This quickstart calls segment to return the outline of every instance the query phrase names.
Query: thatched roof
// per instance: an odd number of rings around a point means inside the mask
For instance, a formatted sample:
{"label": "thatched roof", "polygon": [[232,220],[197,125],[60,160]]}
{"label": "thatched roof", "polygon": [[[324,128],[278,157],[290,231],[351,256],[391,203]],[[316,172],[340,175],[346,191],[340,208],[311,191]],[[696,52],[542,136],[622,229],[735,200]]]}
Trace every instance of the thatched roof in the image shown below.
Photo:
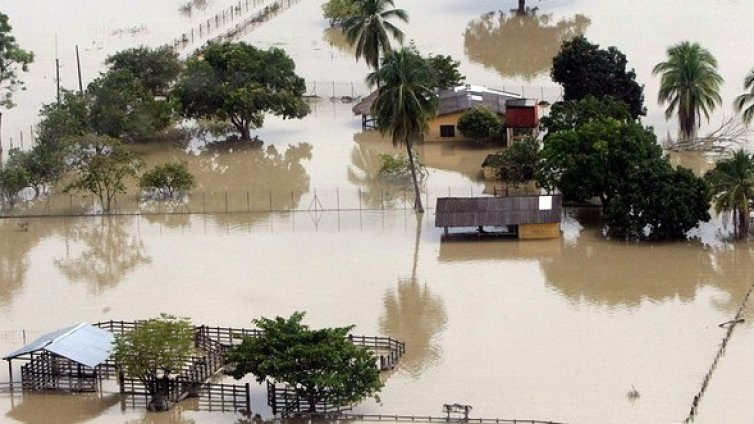
{"label": "thatched roof", "polygon": [[437,198],[435,227],[465,227],[494,226],[499,227],[509,225],[555,223],[561,222],[562,197],[558,195],[552,196],[519,196],[501,197]]}
{"label": "thatched roof", "polygon": [[[499,114],[504,114],[506,109],[506,102],[513,100],[522,100],[520,95],[499,90],[490,89],[482,86],[465,85],[443,90],[438,93],[439,101],[438,115],[444,115],[462,111],[481,105],[485,106]],[[371,107],[379,92],[376,90],[363,99],[352,108],[355,115],[371,115]]]}
{"label": "thatched roof", "polygon": [[365,97],[352,108],[353,113],[357,115],[371,115],[371,108],[373,103],[376,99],[378,95],[378,90],[375,90],[366,97]]}

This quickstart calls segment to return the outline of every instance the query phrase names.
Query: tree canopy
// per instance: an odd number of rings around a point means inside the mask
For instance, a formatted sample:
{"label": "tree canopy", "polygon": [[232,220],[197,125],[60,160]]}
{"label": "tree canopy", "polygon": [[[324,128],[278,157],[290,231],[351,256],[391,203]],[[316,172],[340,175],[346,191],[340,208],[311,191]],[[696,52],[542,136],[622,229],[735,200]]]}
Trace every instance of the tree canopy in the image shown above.
{"label": "tree canopy", "polygon": [[482,105],[468,109],[459,117],[457,125],[458,129],[464,136],[481,143],[485,143],[502,139],[503,124],[500,117],[493,111],[487,107]]}
{"label": "tree canopy", "polygon": [[503,149],[493,156],[490,165],[498,169],[499,179],[504,182],[514,187],[525,183],[535,178],[539,171],[540,165],[540,145],[539,141],[532,137],[527,137],[519,141],[514,142],[509,146]]}
{"label": "tree canopy", "polygon": [[140,47],[123,50],[107,57],[105,63],[110,66],[110,71],[128,70],[152,96],[166,96],[171,85],[178,77],[183,67],[177,53],[170,46],[164,46],[153,49],[149,47],[141,46]]}
{"label": "tree canopy", "polygon": [[328,0],[321,5],[323,16],[328,19],[331,26],[339,26],[349,18],[358,14],[359,12],[359,7],[356,0]]}
{"label": "tree canopy", "polygon": [[263,318],[252,321],[263,333],[258,337],[242,337],[242,342],[226,353],[226,359],[231,368],[229,374],[238,380],[251,372],[260,383],[269,378],[286,383],[308,402],[310,411],[315,413],[317,403],[324,401],[331,405],[345,406],[376,395],[383,386],[374,356],[368,351],[351,343],[347,336],[353,326],[334,328],[311,329],[302,322],[305,313],[297,312],[288,318],[278,317],[274,319]]}
{"label": "tree canopy", "polygon": [[744,88],[749,91],[736,97],[734,104],[736,111],[743,112],[743,120],[747,125],[751,123],[752,119],[754,119],[754,68],[746,75],[744,82]]}
{"label": "tree canopy", "polygon": [[456,87],[463,84],[466,78],[459,70],[460,65],[460,61],[454,60],[450,55],[431,55],[427,60],[431,68],[434,80],[434,88],[437,90],[442,90]]}
{"label": "tree canopy", "polygon": [[665,114],[668,119],[677,111],[681,137],[686,138],[692,137],[701,123],[701,113],[708,119],[711,111],[722,102],[719,92],[723,80],[716,70],[717,62],[710,52],[702,47],[698,43],[682,42],[667,49],[668,60],[657,64],[652,71],[654,75],[661,74],[660,88],[658,94],[659,104],[668,103]]}
{"label": "tree canopy", "polygon": [[600,49],[599,45],[590,43],[584,36],[576,36],[572,40],[564,42],[559,52],[553,59],[551,74],[552,80],[563,85],[564,93],[564,100],[578,100],[589,95],[598,97],[610,96],[627,104],[633,118],[645,114],[643,87],[636,82],[636,75],[634,69],[626,70],[627,60],[624,54],[615,47],[611,46],[606,49]]}
{"label": "tree canopy", "polygon": [[295,63],[283,50],[274,47],[267,50],[261,50],[240,41],[239,43],[211,44],[203,50],[202,55],[188,60],[187,68],[173,90],[173,95],[180,105],[181,112],[185,118],[198,118],[217,119],[230,122],[240,134],[243,140],[250,139],[250,129],[262,127],[266,112],[285,118],[303,118],[310,110],[302,97],[305,91],[305,81],[295,73]]}
{"label": "tree canopy", "polygon": [[705,180],[709,183],[713,199],[713,204],[717,214],[726,211],[733,211],[734,236],[742,237],[748,234],[750,203],[754,197],[754,156],[747,154],[743,149],[739,149],[732,157],[723,159],[717,162],[714,168],[705,174]]}
{"label": "tree canopy", "polygon": [[368,65],[372,69],[378,69],[380,62],[380,53],[387,55],[392,49],[390,38],[395,39],[399,43],[403,43],[404,33],[389,20],[396,19],[408,23],[408,16],[403,9],[394,9],[394,0],[354,0],[358,10],[356,14],[344,20],[342,26],[348,42],[356,48],[355,53],[357,61],[363,56]]}
{"label": "tree canopy", "polygon": [[194,330],[188,319],[162,314],[157,318],[152,318],[139,323],[134,329],[116,337],[114,348],[114,357],[116,362],[125,375],[138,379],[144,384],[152,398],[149,404],[149,409],[162,411],[168,409],[163,386],[159,384],[159,380],[168,380],[171,374],[180,372],[181,368],[192,355],[194,346]]}
{"label": "tree canopy", "polygon": [[626,104],[609,96],[600,98],[589,95],[578,100],[564,101],[560,101],[556,102],[551,106],[549,114],[541,118],[541,126],[546,129],[548,134],[554,134],[560,131],[575,129],[589,122],[604,118],[612,118],[622,122],[627,122],[633,119]]}
{"label": "tree canopy", "polygon": [[[8,16],[0,12],[0,108],[5,109],[9,109],[15,106],[13,99],[13,93],[19,88],[24,89],[24,82],[20,79],[19,72],[28,72],[28,65],[32,63],[34,59],[33,53],[20,48],[14,36],[11,35],[12,27],[9,22]],[[0,121],[2,118],[2,112],[0,109]]]}

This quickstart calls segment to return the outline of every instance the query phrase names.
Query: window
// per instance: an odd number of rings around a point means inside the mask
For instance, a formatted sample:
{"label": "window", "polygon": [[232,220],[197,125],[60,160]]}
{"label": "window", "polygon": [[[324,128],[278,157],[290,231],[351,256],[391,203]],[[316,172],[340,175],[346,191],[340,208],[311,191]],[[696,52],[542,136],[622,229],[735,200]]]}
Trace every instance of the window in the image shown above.
{"label": "window", "polygon": [[453,125],[441,125],[440,128],[440,136],[443,137],[455,137],[455,126]]}

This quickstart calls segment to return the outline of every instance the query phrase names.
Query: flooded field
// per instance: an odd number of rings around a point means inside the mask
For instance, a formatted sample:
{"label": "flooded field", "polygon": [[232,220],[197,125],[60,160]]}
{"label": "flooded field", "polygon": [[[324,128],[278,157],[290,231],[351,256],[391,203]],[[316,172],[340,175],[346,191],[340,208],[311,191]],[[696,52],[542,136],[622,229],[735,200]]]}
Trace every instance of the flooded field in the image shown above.
{"label": "flooded field", "polygon": [[[340,96],[367,93],[361,82],[366,71],[320,17],[320,0],[302,0],[240,38],[255,45],[286,48],[311,91],[323,97],[300,122],[269,118],[258,133],[265,145],[253,149],[201,150],[196,140],[183,144],[165,143],[137,147],[150,165],[173,159],[185,160],[198,178],[200,193],[281,193],[280,213],[224,213],[65,218],[0,219],[0,353],[10,352],[36,335],[83,321],[148,318],[162,312],[190,316],[196,323],[246,327],[252,318],[307,311],[307,322],[315,327],[356,324],[358,333],[392,336],[406,342],[408,351],[400,366],[386,377],[381,403],[363,403],[355,411],[392,414],[441,415],[442,403],[473,404],[473,417],[529,418],[574,423],[677,423],[683,421],[726,332],[717,325],[732,319],[754,280],[754,249],[749,242],[727,243],[722,236],[730,230],[717,219],[697,232],[701,240],[668,244],[628,244],[603,240],[598,224],[579,217],[566,220],[563,240],[518,242],[510,240],[442,239],[431,208],[419,223],[397,198],[384,198],[385,188],[375,178],[378,154],[395,149],[375,133],[365,132]],[[563,39],[582,32],[598,44],[619,46],[645,86],[647,119],[661,137],[676,129],[655,103],[657,82],[650,69],[663,58],[666,47],[685,38],[703,43],[719,60],[725,103],[713,116],[713,125],[731,112],[730,104],[754,62],[742,52],[751,52],[751,40],[730,34],[747,34],[754,11],[747,2],[735,1],[712,7],[706,1],[658,1],[640,5],[632,1],[563,0],[531,1],[539,10],[535,16],[516,18],[509,13],[515,1],[396,0],[412,17],[406,33],[422,51],[455,56],[471,82],[549,96],[560,92],[547,78],[549,61]],[[182,1],[78,2],[76,6],[45,0],[26,2],[0,0],[0,10],[9,15],[20,44],[38,55],[25,92],[17,93],[18,107],[3,113],[3,147],[27,138],[40,104],[54,100],[55,37],[57,33],[63,86],[77,87],[73,45],[80,44],[85,83],[96,76],[106,55],[128,46],[170,42],[236,2],[209,0],[187,13]],[[234,414],[202,411],[190,401],[169,414],[147,414],[107,393],[101,396],[0,396],[0,421],[15,423],[235,423],[240,417]],[[754,417],[750,396],[754,391],[752,305],[748,305],[703,399],[696,423],[749,423]],[[479,177],[479,163],[492,150],[462,146],[425,145],[419,152],[429,171],[427,188],[433,196],[448,192],[477,194],[486,189]],[[263,387],[254,385],[251,409],[269,419]],[[339,212],[310,210],[315,190],[326,206],[349,196]],[[701,173],[711,161],[694,154],[673,158]],[[199,37],[181,50],[186,53],[200,44]],[[7,369],[0,366],[0,382],[8,379]],[[634,400],[626,396],[634,387],[641,395]]]}

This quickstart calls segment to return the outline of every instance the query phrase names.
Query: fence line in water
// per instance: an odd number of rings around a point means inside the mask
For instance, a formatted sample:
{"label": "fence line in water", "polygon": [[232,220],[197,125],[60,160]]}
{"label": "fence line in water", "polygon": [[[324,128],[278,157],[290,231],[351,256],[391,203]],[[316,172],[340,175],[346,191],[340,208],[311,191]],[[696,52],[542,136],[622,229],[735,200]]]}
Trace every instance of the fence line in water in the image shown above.
{"label": "fence line in water", "polygon": [[[109,215],[201,214],[243,213],[262,212],[333,212],[394,210],[413,210],[414,194],[411,189],[386,189],[378,187],[369,189],[351,188],[344,190],[336,188],[314,189],[303,192],[266,190],[232,191],[200,191],[192,192],[178,199],[156,200],[147,198],[141,193],[131,193],[115,196]],[[7,203],[0,208],[0,218],[79,216],[102,215],[102,209],[98,198],[90,194],[80,195],[69,193],[61,193],[18,202],[11,207]],[[470,185],[466,187],[426,187],[421,194],[425,209],[432,210],[438,197],[470,197],[487,195],[483,188]]]}

